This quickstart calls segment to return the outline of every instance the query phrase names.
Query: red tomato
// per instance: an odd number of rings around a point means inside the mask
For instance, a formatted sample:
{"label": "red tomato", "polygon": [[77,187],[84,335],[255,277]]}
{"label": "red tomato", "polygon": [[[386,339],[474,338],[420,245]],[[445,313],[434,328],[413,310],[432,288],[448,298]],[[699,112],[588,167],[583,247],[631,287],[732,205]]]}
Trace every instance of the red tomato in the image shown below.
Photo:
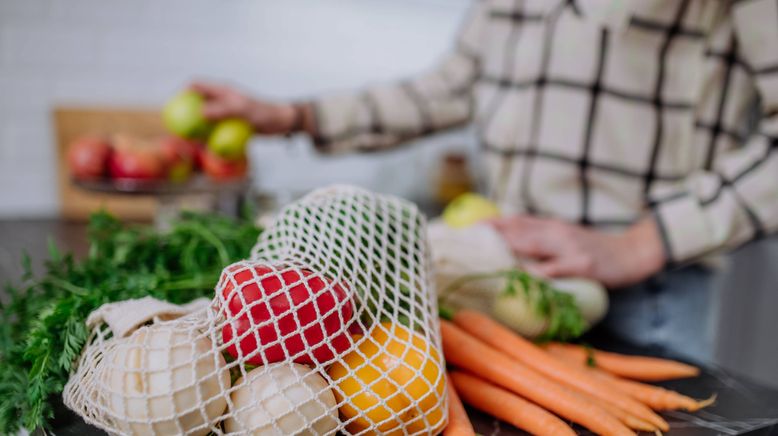
{"label": "red tomato", "polygon": [[[347,330],[354,314],[353,305],[344,287],[308,270],[296,271],[264,265],[248,266],[244,263],[238,263],[226,268],[220,281],[224,286],[220,296],[228,320],[222,331],[223,342],[230,343],[235,337],[236,343],[229,344],[227,351],[232,357],[247,356],[247,363],[258,365],[288,360],[303,364],[326,363],[349,348],[352,343]],[[258,345],[265,353],[256,352]],[[228,280],[227,275],[232,275],[233,280]]]}

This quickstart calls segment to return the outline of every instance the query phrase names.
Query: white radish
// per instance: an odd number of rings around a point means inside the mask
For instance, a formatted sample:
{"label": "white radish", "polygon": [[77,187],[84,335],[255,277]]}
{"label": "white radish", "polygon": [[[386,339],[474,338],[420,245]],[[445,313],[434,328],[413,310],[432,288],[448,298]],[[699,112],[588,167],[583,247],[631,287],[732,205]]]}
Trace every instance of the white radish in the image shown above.
{"label": "white radish", "polygon": [[294,363],[278,363],[256,368],[235,382],[235,389],[231,395],[231,407],[223,426],[228,433],[238,432],[254,436],[285,435],[322,435],[334,433],[338,425],[338,416],[336,399],[327,382],[320,374],[305,366]]}
{"label": "white radish", "polygon": [[148,435],[187,434],[196,436],[207,435],[225,410],[227,403],[226,391],[230,388],[230,378],[223,356],[214,348],[211,340],[203,336],[193,337],[189,331],[177,328],[172,324],[158,324],[140,328],[128,338],[119,342],[105,357],[100,367],[106,369],[102,376],[107,407],[116,426],[124,433],[132,435]]}

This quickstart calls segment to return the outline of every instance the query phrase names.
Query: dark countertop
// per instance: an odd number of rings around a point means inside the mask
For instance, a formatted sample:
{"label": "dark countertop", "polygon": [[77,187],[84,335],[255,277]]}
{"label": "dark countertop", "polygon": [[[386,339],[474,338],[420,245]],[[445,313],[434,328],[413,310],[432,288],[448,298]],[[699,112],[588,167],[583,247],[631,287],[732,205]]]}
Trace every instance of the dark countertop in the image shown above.
{"label": "dark countertop", "polygon": [[[707,435],[778,435],[778,391],[761,386],[717,368],[706,367],[701,377],[664,383],[663,385],[696,398],[706,398],[715,392],[718,396],[716,404],[695,414],[673,412],[663,414],[671,424],[670,435],[686,436]],[[21,255],[26,251],[31,257],[33,268],[39,270],[48,253],[48,240],[54,241],[61,249],[72,251],[77,255],[83,255],[87,249],[85,237],[86,231],[84,224],[62,222],[57,220],[42,220],[38,221],[0,221],[0,284],[17,280],[21,273]],[[668,356],[663,350],[637,347],[618,341],[602,332],[594,331],[586,340],[594,346],[609,350],[639,354]],[[477,431],[484,435],[521,435],[525,434],[508,425],[471,409],[471,415]],[[84,436],[102,433],[89,427],[74,416],[62,411],[56,423],[55,434]]]}
{"label": "dark countertop", "polygon": [[48,245],[50,239],[60,247],[78,254],[83,254],[87,251],[86,228],[83,223],[70,223],[58,220],[0,220],[0,283],[18,280],[22,272],[21,262],[22,254],[26,252],[30,255],[34,269],[39,271],[48,252]]}

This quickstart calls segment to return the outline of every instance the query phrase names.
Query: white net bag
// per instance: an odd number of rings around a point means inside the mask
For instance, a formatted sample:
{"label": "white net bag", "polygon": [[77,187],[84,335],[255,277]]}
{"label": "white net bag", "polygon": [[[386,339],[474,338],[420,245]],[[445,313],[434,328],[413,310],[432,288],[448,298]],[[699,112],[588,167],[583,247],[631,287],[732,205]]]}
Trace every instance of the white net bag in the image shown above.
{"label": "white net bag", "polygon": [[[262,435],[319,434],[438,434],[446,424],[445,370],[440,349],[436,299],[430,280],[425,221],[414,205],[394,197],[378,195],[354,187],[340,186],[318,190],[283,209],[252,250],[250,259],[225,267],[210,305],[170,322],[156,316],[154,322],[121,336],[101,322],[94,325],[92,337],[64,391],[65,403],[89,422],[115,434],[214,434],[232,433]],[[139,323],[122,320],[122,325]]]}

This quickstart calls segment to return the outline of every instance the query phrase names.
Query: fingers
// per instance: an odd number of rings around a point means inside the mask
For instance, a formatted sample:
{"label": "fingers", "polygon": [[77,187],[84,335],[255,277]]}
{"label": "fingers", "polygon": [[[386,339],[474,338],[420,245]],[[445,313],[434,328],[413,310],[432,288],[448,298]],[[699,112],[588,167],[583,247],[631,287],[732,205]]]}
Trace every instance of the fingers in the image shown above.
{"label": "fingers", "polygon": [[240,116],[238,112],[229,106],[215,101],[206,103],[203,109],[203,114],[207,119],[212,120],[218,120],[226,118]]}
{"label": "fingers", "polygon": [[513,252],[518,258],[527,257],[534,259],[544,259],[556,255],[559,247],[550,239],[548,234],[540,232],[536,233],[531,233],[523,231],[511,231],[503,235]]}
{"label": "fingers", "polygon": [[511,215],[513,216],[495,218],[487,221],[486,222],[501,231],[513,229],[514,230],[530,230],[530,228],[539,226],[550,221],[526,215]]}
{"label": "fingers", "polygon": [[594,268],[594,263],[591,257],[583,254],[573,254],[569,255],[565,255],[529,265],[528,269],[534,274],[549,278],[574,277],[593,278]]}
{"label": "fingers", "polygon": [[206,82],[196,81],[191,83],[187,88],[200,94],[207,99],[218,97],[224,94],[227,90],[226,86]]}
{"label": "fingers", "polygon": [[203,109],[203,115],[210,120],[217,120],[229,117],[235,115],[230,109],[230,105],[227,105],[224,98],[227,92],[225,86],[204,82],[196,82],[189,84],[188,89],[196,92],[203,96],[206,100]]}
{"label": "fingers", "polygon": [[234,117],[244,118],[246,109],[246,98],[230,87],[225,85],[203,82],[194,82],[189,85],[190,89],[202,95],[205,99],[205,103],[203,109],[203,113],[206,118],[210,120],[217,120]]}
{"label": "fingers", "polygon": [[516,257],[529,260],[523,265],[529,272],[537,275],[550,278],[575,276],[584,277],[589,277],[593,274],[594,264],[593,260],[585,246],[583,235],[570,225],[555,220],[519,215],[494,220],[490,222],[501,234],[508,244]]}
{"label": "fingers", "polygon": [[544,258],[556,255],[559,247],[557,234],[554,230],[556,223],[552,221],[520,215],[491,220],[490,224],[502,235],[517,257]]}

